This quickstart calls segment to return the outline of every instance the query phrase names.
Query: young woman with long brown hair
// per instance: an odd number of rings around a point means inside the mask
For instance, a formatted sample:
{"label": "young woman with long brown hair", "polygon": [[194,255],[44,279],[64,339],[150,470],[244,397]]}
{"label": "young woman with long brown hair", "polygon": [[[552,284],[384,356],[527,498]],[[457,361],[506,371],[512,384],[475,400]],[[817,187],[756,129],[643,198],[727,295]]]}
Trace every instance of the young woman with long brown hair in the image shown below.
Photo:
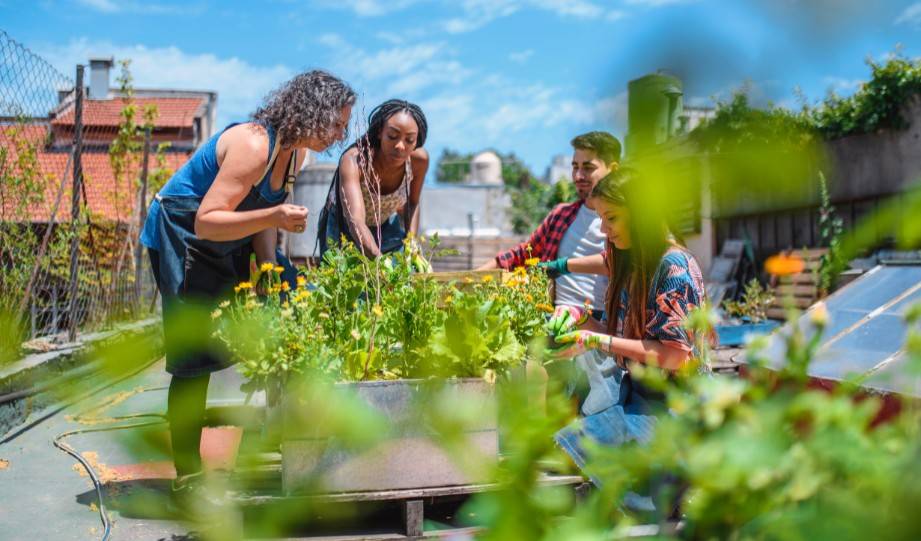
{"label": "young woman with long brown hair", "polygon": [[[670,233],[666,212],[653,203],[655,199],[640,191],[651,187],[635,170],[624,168],[607,175],[592,191],[591,201],[602,220],[602,231],[607,238],[605,258],[610,279],[606,299],[606,321],[593,324],[590,319],[578,330],[572,322],[584,319],[577,316],[567,318],[555,340],[564,346],[555,352],[556,358],[570,358],[590,350],[597,350],[609,356],[601,368],[610,392],[618,398],[617,403],[601,412],[583,417],[557,434],[555,439],[581,468],[588,458],[584,442],[586,438],[605,445],[619,445],[630,441],[645,442],[651,437],[657,413],[666,411],[663,397],[630,380],[629,362],[653,365],[668,371],[680,370],[692,358],[695,338],[683,325],[687,315],[706,300],[702,275],[695,259]],[[645,507],[650,503],[633,503]]]}

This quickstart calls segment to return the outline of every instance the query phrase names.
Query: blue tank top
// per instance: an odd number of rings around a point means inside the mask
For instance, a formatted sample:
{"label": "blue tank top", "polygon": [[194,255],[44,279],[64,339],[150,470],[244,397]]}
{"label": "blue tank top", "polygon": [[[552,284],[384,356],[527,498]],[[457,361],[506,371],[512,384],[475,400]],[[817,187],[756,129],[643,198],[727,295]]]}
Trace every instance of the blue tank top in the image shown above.
{"label": "blue tank top", "polygon": [[[216,178],[219,169],[216,151],[217,141],[226,130],[241,123],[232,123],[211,138],[195,152],[191,158],[178,170],[162,188],[158,194],[165,196],[185,196],[204,197]],[[141,243],[151,249],[160,250],[160,243],[158,222],[160,211],[159,201],[155,198],[150,205],[140,238]],[[260,180],[257,190],[268,201],[276,204],[286,197],[287,193],[283,185],[278,191],[272,191],[270,179],[272,172],[271,170]],[[275,131],[272,127],[266,126],[269,138],[268,159],[270,159],[274,148],[276,136]]]}

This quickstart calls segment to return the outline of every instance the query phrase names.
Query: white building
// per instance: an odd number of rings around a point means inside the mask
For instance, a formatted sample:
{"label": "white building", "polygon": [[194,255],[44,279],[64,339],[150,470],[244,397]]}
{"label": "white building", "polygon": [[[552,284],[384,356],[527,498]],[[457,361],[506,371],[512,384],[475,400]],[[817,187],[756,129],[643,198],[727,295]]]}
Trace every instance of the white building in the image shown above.
{"label": "white building", "polygon": [[544,175],[544,182],[551,184],[555,184],[562,180],[571,181],[572,162],[572,156],[560,154],[554,156]]}

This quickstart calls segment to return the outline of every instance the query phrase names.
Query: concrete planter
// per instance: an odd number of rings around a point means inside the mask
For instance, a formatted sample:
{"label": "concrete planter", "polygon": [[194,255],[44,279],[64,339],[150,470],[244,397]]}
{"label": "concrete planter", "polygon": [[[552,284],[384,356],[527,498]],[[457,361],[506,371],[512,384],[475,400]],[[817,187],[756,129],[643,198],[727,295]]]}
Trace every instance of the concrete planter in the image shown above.
{"label": "concrete planter", "polygon": [[[278,404],[284,409],[281,442],[283,491],[289,495],[318,489],[327,492],[352,492],[426,488],[486,482],[485,473],[489,468],[481,468],[479,474],[461,470],[449,454],[438,445],[419,410],[418,405],[427,384],[421,380],[395,380],[336,384],[335,393],[349,394],[365,403],[387,420],[391,430],[387,438],[370,448],[358,451],[344,449],[331,437],[330,427],[325,427],[322,420],[303,419],[309,412],[295,411],[294,398],[289,391]],[[487,406],[475,425],[463,434],[465,448],[479,459],[496,460],[498,455],[497,416],[494,405],[494,387],[481,379],[448,380],[439,392],[447,392],[451,401],[472,401]]]}

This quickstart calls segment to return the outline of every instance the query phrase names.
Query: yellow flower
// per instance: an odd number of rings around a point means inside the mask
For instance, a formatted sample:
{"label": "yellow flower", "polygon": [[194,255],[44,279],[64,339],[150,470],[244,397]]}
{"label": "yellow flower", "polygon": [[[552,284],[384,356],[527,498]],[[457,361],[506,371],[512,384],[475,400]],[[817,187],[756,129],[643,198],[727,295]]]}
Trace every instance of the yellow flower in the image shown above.
{"label": "yellow flower", "polygon": [[274,266],[274,269],[273,269],[275,272],[280,274],[281,273],[284,271],[284,267],[280,266]]}
{"label": "yellow flower", "polygon": [[536,306],[537,309],[544,312],[549,313],[553,313],[554,311],[553,307],[548,304],[544,303],[538,303]]}
{"label": "yellow flower", "polygon": [[281,290],[286,292],[290,290],[290,287],[288,282],[287,281],[283,281],[282,283],[281,281]]}
{"label": "yellow flower", "polygon": [[529,258],[525,260],[525,265],[529,267],[531,267],[535,266],[540,262],[539,258]]}
{"label": "yellow flower", "polygon": [[305,287],[307,282],[305,277],[300,275],[298,275],[296,279],[296,284],[297,282],[298,287]]}
{"label": "yellow flower", "polygon": [[260,267],[260,272],[268,272],[274,269],[274,264],[270,262],[264,262]]}
{"label": "yellow flower", "polygon": [[473,279],[470,277],[468,276],[464,278],[464,282],[469,284],[473,282]]}
{"label": "yellow flower", "polygon": [[490,275],[483,276],[482,281],[482,282],[487,283],[492,281],[493,280],[493,276],[491,275]]}
{"label": "yellow flower", "polygon": [[372,308],[372,312],[377,316],[379,317],[383,316],[383,311],[380,305],[375,304]]}
{"label": "yellow flower", "polygon": [[254,288],[252,283],[248,281],[245,281],[238,284],[240,285],[236,286],[235,290],[239,291],[240,290],[246,290]]}
{"label": "yellow flower", "polygon": [[533,296],[530,294],[525,294],[525,299],[529,302],[533,302]]}
{"label": "yellow flower", "polygon": [[444,300],[445,304],[450,304],[452,301],[453,303],[454,298],[452,295],[447,295]]}

